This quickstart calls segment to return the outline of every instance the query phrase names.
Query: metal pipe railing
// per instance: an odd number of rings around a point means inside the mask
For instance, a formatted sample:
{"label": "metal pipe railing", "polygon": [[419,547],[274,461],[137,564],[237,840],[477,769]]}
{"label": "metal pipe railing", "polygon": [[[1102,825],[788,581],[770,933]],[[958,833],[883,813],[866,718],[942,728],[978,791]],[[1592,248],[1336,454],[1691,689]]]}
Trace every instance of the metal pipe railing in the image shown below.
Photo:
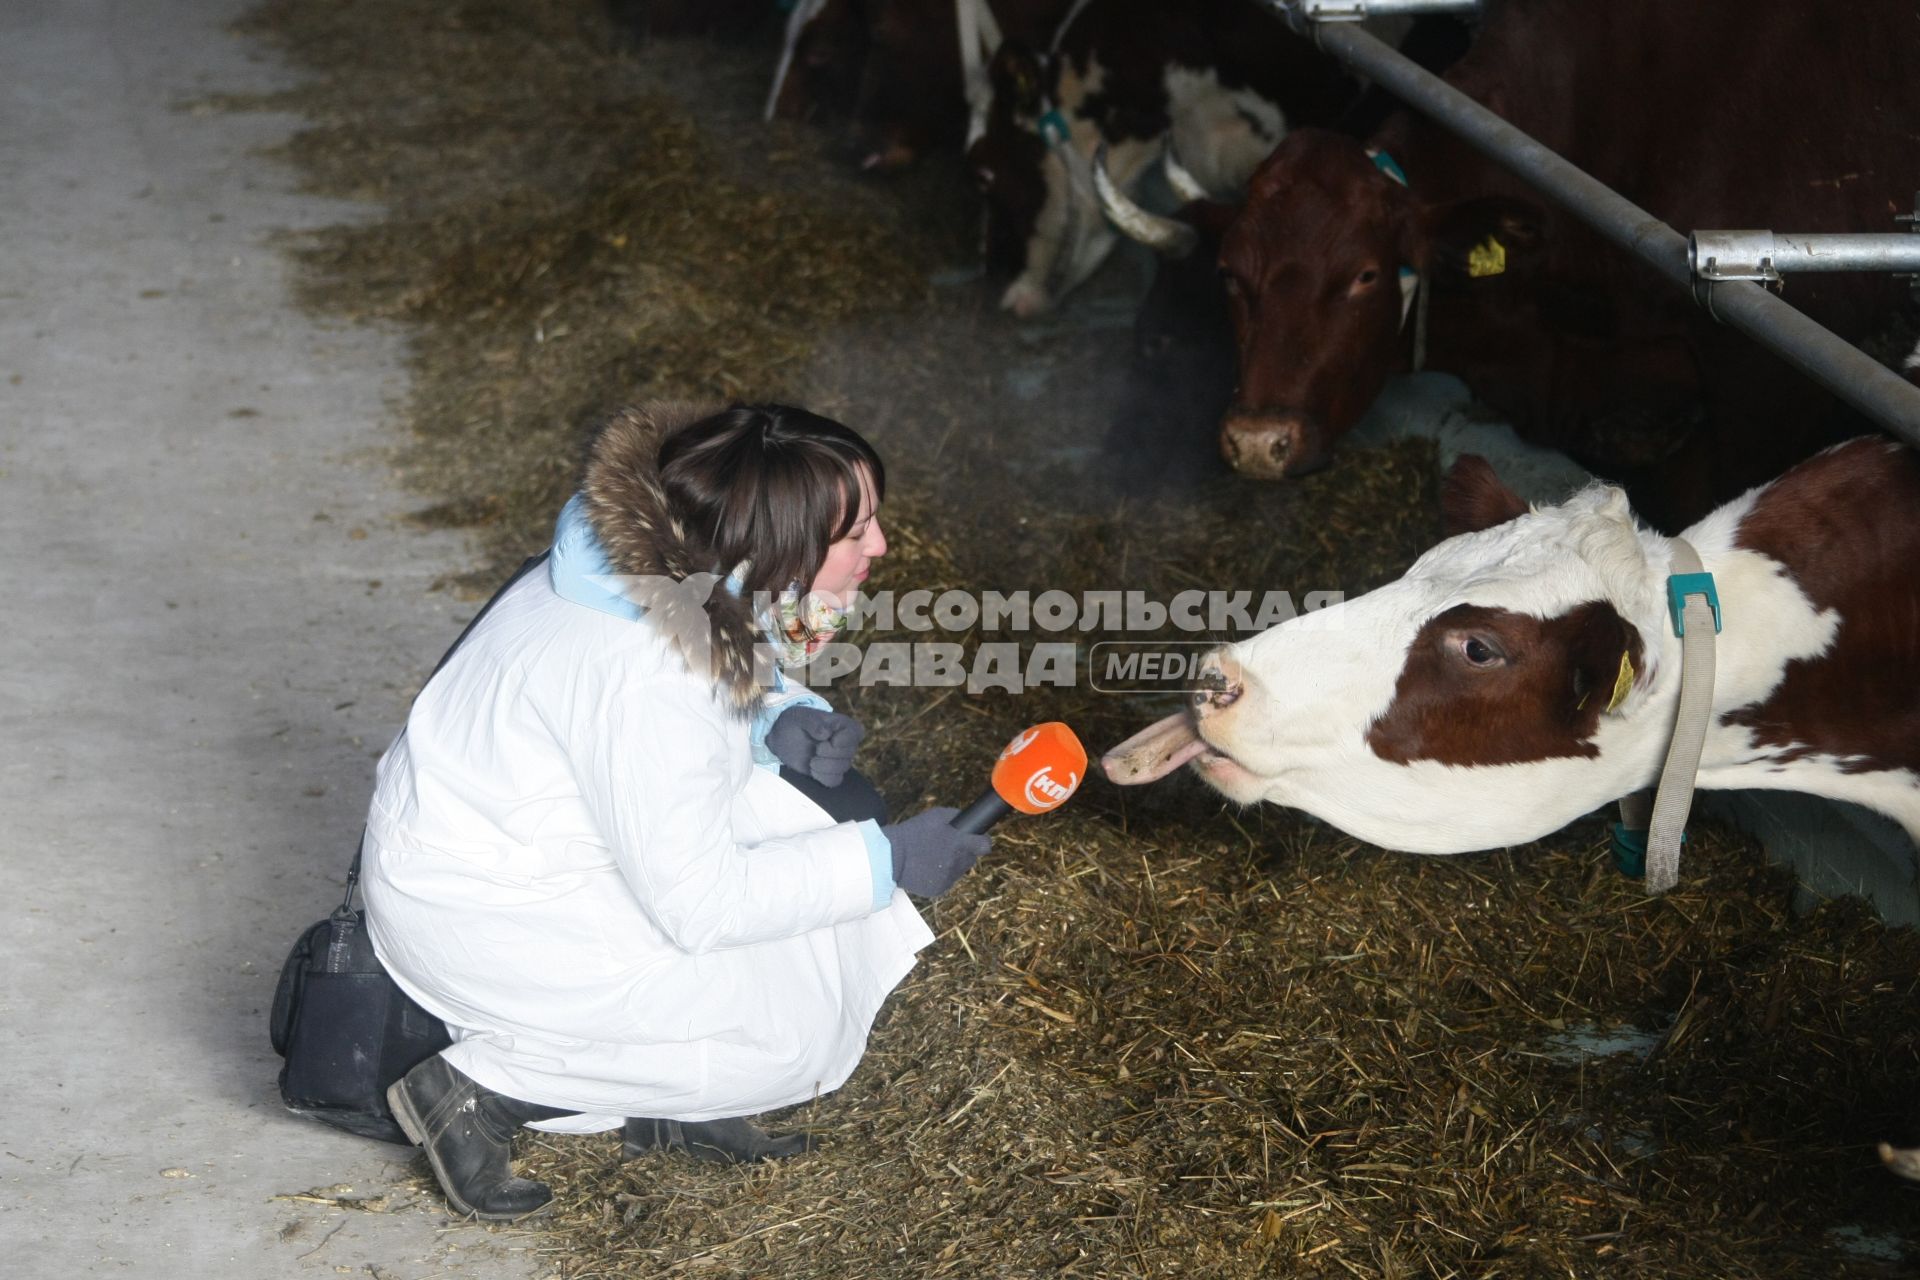
{"label": "metal pipe railing", "polygon": [[1689,239],[1689,267],[1696,277],[1713,281],[1742,280],[1776,281],[1784,274],[1840,272],[1920,272],[1920,236],[1909,232],[1788,234],[1756,229],[1752,231],[1695,231]]}
{"label": "metal pipe railing", "polygon": [[1324,51],[1451,130],[1680,287],[1691,289],[1717,319],[1748,335],[1844,401],[1907,442],[1920,446],[1920,390],[1754,282],[1695,282],[1689,268],[1688,239],[1350,21],[1309,22],[1304,12],[1305,0],[1261,0],[1314,37]]}
{"label": "metal pipe railing", "polygon": [[1293,0],[1293,6],[1308,23],[1331,21],[1362,21],[1373,18],[1441,13],[1478,14],[1483,0]]}

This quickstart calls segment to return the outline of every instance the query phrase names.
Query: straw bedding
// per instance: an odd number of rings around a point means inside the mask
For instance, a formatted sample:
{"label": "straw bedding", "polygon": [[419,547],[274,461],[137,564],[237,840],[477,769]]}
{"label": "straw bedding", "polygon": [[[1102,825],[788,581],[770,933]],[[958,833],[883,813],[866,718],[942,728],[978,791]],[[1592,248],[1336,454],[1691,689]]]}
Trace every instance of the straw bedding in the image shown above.
{"label": "straw bedding", "polygon": [[[841,1091],[769,1121],[816,1134],[818,1151],[772,1168],[719,1169],[664,1155],[619,1165],[613,1140],[528,1137],[521,1163],[557,1187],[559,1207],[529,1240],[556,1276],[1756,1276],[1900,1275],[1914,1191],[1878,1168],[1873,1143],[1914,1138],[1919,943],[1844,902],[1792,917],[1789,884],[1739,835],[1698,825],[1678,892],[1653,902],[1611,868],[1598,818],[1530,848],[1428,861],[1370,849],[1288,811],[1237,811],[1179,779],[1127,794],[1094,782],[1061,814],[1002,826],[990,861],[927,913],[940,937],[882,1014],[864,1063]],[[1047,322],[1017,327],[967,275],[974,215],[955,164],[930,163],[901,184],[865,184],[836,170],[819,135],[755,119],[770,50],[674,42],[625,49],[589,0],[268,0],[242,26],[312,73],[294,93],[201,107],[299,109],[313,122],[285,150],[313,190],[379,203],[367,221],[292,240],[305,302],[328,315],[399,326],[413,353],[398,465],[421,498],[418,519],[474,531],[475,572],[447,588],[473,594],[544,539],[596,417],[620,402],[664,394],[791,399],[842,417],[871,436],[889,462],[889,555],[872,588],[1136,590],[1162,601],[1187,588],[1357,590],[1392,577],[1437,535],[1432,455],[1416,443],[1345,455],[1331,471],[1282,488],[1223,478],[1196,491],[1119,500],[1092,455],[1114,405],[1138,271],[1124,266]],[[846,685],[832,695],[870,726],[865,766],[899,810],[972,798],[993,752],[1024,722],[1065,718],[1098,750],[1165,709],[1078,685],[1006,695]]]}

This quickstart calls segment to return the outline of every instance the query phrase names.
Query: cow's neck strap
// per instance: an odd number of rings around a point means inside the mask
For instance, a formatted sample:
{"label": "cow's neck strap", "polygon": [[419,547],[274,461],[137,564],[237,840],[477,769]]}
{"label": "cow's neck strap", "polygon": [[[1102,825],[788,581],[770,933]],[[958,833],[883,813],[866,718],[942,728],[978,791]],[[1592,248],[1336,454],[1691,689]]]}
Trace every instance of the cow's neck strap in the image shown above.
{"label": "cow's neck strap", "polygon": [[789,13],[782,49],[762,117],[767,121],[773,121],[785,80],[790,71],[798,40],[804,29],[824,6],[825,0],[797,0]]}
{"label": "cow's neck strap", "polygon": [[1706,572],[1696,550],[1682,538],[1674,538],[1668,584],[1669,611],[1676,634],[1681,640],[1681,679],[1671,740],[1655,794],[1641,791],[1620,800],[1621,824],[1615,829],[1616,859],[1631,859],[1635,853],[1643,853],[1646,890],[1661,894],[1676,885],[1680,851],[1712,709],[1716,662],[1716,634],[1721,630],[1721,609],[1712,575]]}
{"label": "cow's neck strap", "polygon": [[1057,27],[1049,49],[1050,55],[1057,56],[1067,33],[1092,0],[1075,0],[1075,2]]}
{"label": "cow's neck strap", "polygon": [[969,127],[967,141],[969,147],[985,133],[992,97],[992,89],[988,64],[1002,43],[1002,35],[987,0],[955,0],[955,7],[965,96],[969,106]]}
{"label": "cow's neck strap", "polygon": [[[1050,150],[1059,150],[1071,140],[1071,127],[1068,119],[1050,92],[1043,95],[1041,112],[1036,123],[1037,133]],[[1069,30],[1089,4],[1091,0],[1077,0],[1057,27],[1047,55],[1048,72],[1058,63],[1062,44]],[[987,0],[973,0],[985,13]],[[987,20],[991,22],[991,13],[986,13]],[[963,6],[969,0],[958,0]],[[984,115],[981,124],[984,130]]]}

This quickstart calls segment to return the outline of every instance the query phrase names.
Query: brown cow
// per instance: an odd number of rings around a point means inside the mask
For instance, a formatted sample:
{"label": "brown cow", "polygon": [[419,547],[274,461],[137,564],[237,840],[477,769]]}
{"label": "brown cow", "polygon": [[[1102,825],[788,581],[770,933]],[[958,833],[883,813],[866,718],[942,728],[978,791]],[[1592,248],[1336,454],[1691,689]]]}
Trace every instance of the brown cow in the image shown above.
{"label": "brown cow", "polygon": [[[1783,364],[1707,318],[1687,297],[1426,118],[1402,111],[1364,144],[1312,129],[1291,133],[1258,172],[1221,252],[1239,346],[1239,390],[1221,428],[1222,454],[1246,475],[1274,479],[1318,468],[1394,371],[1407,367],[1421,309],[1403,307],[1402,273],[1414,272],[1426,300],[1426,365],[1456,373],[1533,440],[1566,449],[1595,470],[1626,481],[1649,519],[1672,528],[1848,429],[1833,401]],[[1783,230],[1888,230],[1920,182],[1920,5],[1913,0],[1862,0],[1838,15],[1815,0],[1569,3],[1564,0],[1495,0],[1472,50],[1446,76],[1453,85],[1679,229],[1768,225]],[[1882,276],[1794,278],[1787,299],[1844,336],[1858,339],[1895,300],[1900,287]]]}

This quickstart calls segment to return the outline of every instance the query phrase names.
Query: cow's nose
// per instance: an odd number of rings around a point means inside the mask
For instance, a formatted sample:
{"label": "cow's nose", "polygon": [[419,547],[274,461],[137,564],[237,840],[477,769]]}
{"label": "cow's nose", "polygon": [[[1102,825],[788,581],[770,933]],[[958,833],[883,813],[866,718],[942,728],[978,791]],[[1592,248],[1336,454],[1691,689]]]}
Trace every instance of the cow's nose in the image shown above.
{"label": "cow's nose", "polygon": [[1227,654],[1213,654],[1206,659],[1199,677],[1198,688],[1190,695],[1195,715],[1202,718],[1218,714],[1230,707],[1240,698],[1244,690],[1244,682],[1239,665]]}
{"label": "cow's nose", "polygon": [[1221,455],[1235,470],[1254,479],[1275,480],[1300,472],[1311,451],[1308,447],[1310,436],[1307,423],[1300,416],[1232,412],[1223,421],[1220,436]]}
{"label": "cow's nose", "polygon": [[865,122],[857,121],[848,127],[842,143],[841,153],[847,162],[864,172],[880,174],[893,174],[910,167],[917,157],[916,148],[897,130],[877,127]]}

